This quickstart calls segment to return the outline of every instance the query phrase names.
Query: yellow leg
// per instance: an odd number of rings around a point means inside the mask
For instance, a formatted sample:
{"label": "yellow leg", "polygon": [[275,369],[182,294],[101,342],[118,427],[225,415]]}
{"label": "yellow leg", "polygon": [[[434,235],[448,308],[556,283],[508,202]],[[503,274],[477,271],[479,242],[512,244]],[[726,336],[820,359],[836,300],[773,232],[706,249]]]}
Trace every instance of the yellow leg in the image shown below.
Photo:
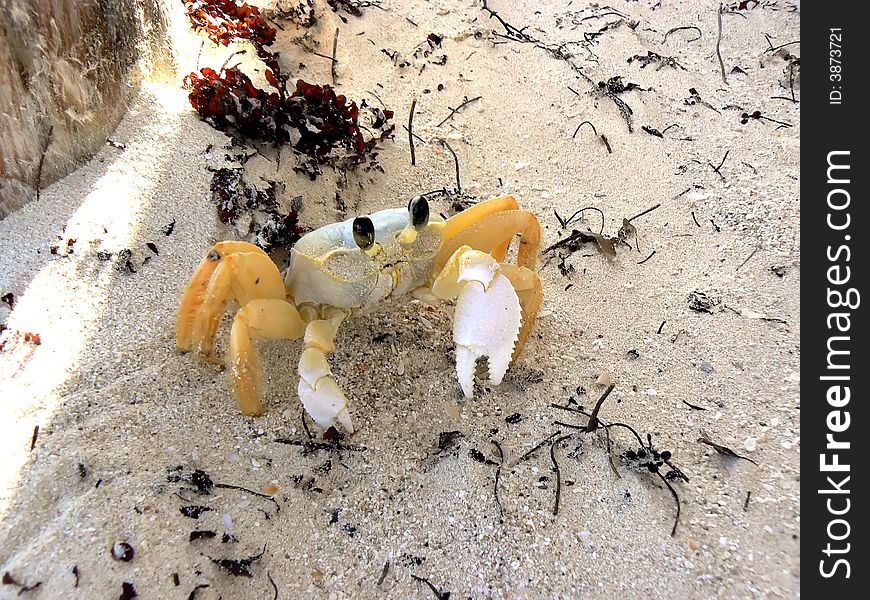
{"label": "yellow leg", "polygon": [[458,248],[464,245],[491,254],[498,263],[505,259],[505,250],[517,233],[521,234],[517,260],[519,265],[535,270],[540,252],[540,226],[534,214],[523,210],[509,210],[486,215],[457,232],[448,239],[445,234],[436,262],[436,268],[439,272]]}
{"label": "yellow leg", "polygon": [[230,254],[238,252],[252,252],[265,254],[260,248],[247,242],[225,241],[217,244],[209,251],[200,263],[191,280],[185,289],[179,308],[176,326],[176,340],[178,349],[188,351],[193,349],[193,323],[204,301],[209,284],[222,258]]}
{"label": "yellow leg", "polygon": [[244,305],[235,316],[232,327],[228,357],[235,398],[243,414],[253,416],[261,414],[262,410],[259,362],[252,343],[253,339],[299,339],[305,330],[305,325],[295,307],[287,301],[278,299],[255,299]]}
{"label": "yellow leg", "polygon": [[256,298],[285,299],[285,292],[283,282],[278,269],[260,248],[245,242],[221,242],[213,247],[202,261],[185,291],[180,305],[176,326],[176,343],[180,350],[194,350],[210,355],[218,325],[230,297],[235,297],[241,306]]}

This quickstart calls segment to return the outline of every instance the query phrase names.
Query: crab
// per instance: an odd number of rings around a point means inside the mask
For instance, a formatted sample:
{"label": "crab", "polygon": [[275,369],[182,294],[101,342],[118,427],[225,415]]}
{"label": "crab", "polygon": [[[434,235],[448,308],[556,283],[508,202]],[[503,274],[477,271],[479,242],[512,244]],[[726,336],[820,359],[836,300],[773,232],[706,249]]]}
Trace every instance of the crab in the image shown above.
{"label": "crab", "polygon": [[[489,384],[498,385],[528,339],[542,300],[542,286],[535,269],[540,252],[541,228],[534,214],[520,208],[514,197],[507,195],[483,201],[447,219],[431,214],[425,196],[415,196],[406,208],[388,209],[322,227],[301,237],[291,250],[289,267],[283,275],[264,250],[244,241],[225,241],[215,244],[205,255],[183,293],[176,324],[176,344],[180,351],[193,351],[219,363],[213,352],[218,326],[231,298],[240,305],[232,321],[227,361],[234,395],[242,414],[256,416],[263,412],[259,362],[253,342],[258,339],[304,339],[298,366],[298,394],[306,412],[322,427],[339,427],[354,433],[348,400],[331,371],[326,356],[333,351],[337,329],[346,318],[368,310],[386,297],[408,295],[431,305],[456,300],[453,329],[457,376],[464,396],[473,397],[475,372],[479,359],[487,358]],[[511,244],[517,234],[516,264],[505,262]]]}

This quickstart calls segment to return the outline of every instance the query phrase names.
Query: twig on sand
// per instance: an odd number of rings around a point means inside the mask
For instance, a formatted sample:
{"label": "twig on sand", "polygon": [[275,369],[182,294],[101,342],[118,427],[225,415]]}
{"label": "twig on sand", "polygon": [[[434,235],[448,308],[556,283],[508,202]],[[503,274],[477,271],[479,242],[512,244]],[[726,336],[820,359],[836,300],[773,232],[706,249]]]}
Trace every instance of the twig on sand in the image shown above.
{"label": "twig on sand", "polygon": [[697,31],[698,37],[687,40],[687,43],[693,42],[701,39],[702,35],[700,28],[693,26],[680,26],[672,29],[665,33],[662,43],[666,42],[669,35],[676,32],[684,30],[692,30]]}
{"label": "twig on sand", "polygon": [[556,474],[556,487],[555,500],[553,512],[554,516],[559,514],[558,513],[561,495],[561,474],[560,469],[555,457],[555,449],[558,444],[572,435],[573,434],[567,434],[555,440],[550,447],[550,455]]}
{"label": "twig on sand", "polygon": [[241,54],[245,54],[247,51],[243,49],[239,50],[230,53],[222,64],[219,70],[219,75],[223,74],[227,67],[231,59],[236,56]]}
{"label": "twig on sand", "polygon": [[598,414],[602,405],[615,387],[615,383],[611,383],[596,403],[591,414],[589,415],[589,419],[586,427],[584,431],[588,433],[593,431],[598,428],[599,425]]}
{"label": "twig on sand", "polygon": [[679,497],[676,491],[672,486],[668,480],[657,470],[656,473],[662,481],[667,487],[673,496],[675,500],[676,504],[676,514],[674,524],[670,535],[674,538],[676,531],[679,522],[681,511],[681,505]]}
{"label": "twig on sand", "polygon": [[561,435],[561,431],[557,431],[551,434],[546,438],[537,444],[521,456],[514,464],[517,464],[527,459],[538,450],[554,439]]}
{"label": "twig on sand", "polygon": [[719,164],[719,165],[714,167],[713,164],[708,162],[708,164],[720,177],[724,181],[725,179],[720,170],[724,164],[730,152],[730,149],[726,151],[726,152]]}
{"label": "twig on sand", "polygon": [[576,211],[568,218],[564,219],[554,210],[555,215],[560,224],[560,228],[565,229],[579,216],[582,218],[584,211],[589,210],[597,211],[600,215],[602,221],[599,233],[602,233],[605,225],[605,216],[602,210],[594,206],[582,207]]}
{"label": "twig on sand", "polygon": [[[518,28],[504,20],[498,13],[489,7],[486,0],[482,0],[482,8],[488,13],[491,18],[495,18],[505,30],[506,35],[493,33],[497,36],[514,42],[531,44],[535,47],[544,50],[554,58],[563,61],[569,65],[575,73],[591,87],[592,91],[603,95],[614,103],[627,125],[629,132],[633,132],[632,110],[625,102],[614,93],[610,92],[606,89],[602,90],[583,70],[580,65],[575,62],[572,54],[566,48],[567,44],[561,44],[557,46],[549,45],[529,35],[524,31],[529,27]],[[612,153],[609,143],[602,135],[602,140],[608,149],[608,153]],[[576,94],[575,90],[570,90]]]}
{"label": "twig on sand", "polygon": [[231,484],[221,483],[215,483],[213,487],[223,489],[228,489],[240,491],[268,500],[275,504],[276,508],[276,512],[280,512],[280,506],[273,496],[255,491],[244,487]]}
{"label": "twig on sand", "polygon": [[722,17],[723,7],[721,3],[720,3],[717,14],[718,20],[718,36],[716,46],[716,51],[720,67],[722,80],[727,85],[729,85],[726,76],[724,64],[722,57],[720,48],[722,35]]}
{"label": "twig on sand", "polygon": [[408,128],[409,138],[410,151],[411,155],[411,165],[414,166],[415,164],[415,151],[413,135],[413,119],[417,100],[414,98],[411,105],[409,116]]}
{"label": "twig on sand", "polygon": [[659,203],[635,215],[628,219],[626,219],[630,222],[653,211],[657,209],[662,205]]}
{"label": "twig on sand", "polygon": [[385,563],[380,576],[377,582],[377,586],[381,585],[385,579],[387,575],[389,570],[390,564],[389,560],[385,562]]}
{"label": "twig on sand", "polygon": [[447,600],[451,597],[449,592],[442,592],[438,590],[438,589],[429,579],[412,574],[411,573],[411,577],[416,580],[425,583],[429,588],[438,600]]}
{"label": "twig on sand", "polygon": [[436,127],[440,127],[453,117],[457,112],[469,104],[476,101],[481,99],[483,96],[478,96],[473,98],[465,100],[465,101],[455,108],[451,108],[450,114],[441,121]]}
{"label": "twig on sand", "polygon": [[595,136],[598,136],[598,134],[594,124],[587,120],[579,124],[575,130],[574,134],[572,135],[572,139],[574,139],[582,126],[588,124],[592,129]]}
{"label": "twig on sand", "polygon": [[267,571],[267,577],[273,588],[274,592],[273,600],[278,600],[279,594],[278,588],[269,571]]}
{"label": "twig on sand", "polygon": [[752,259],[757,252],[758,252],[759,248],[757,245],[756,247],[746,259],[738,266],[736,270],[739,270]]}
{"label": "twig on sand", "polygon": [[335,84],[336,80],[337,53],[337,49],[339,36],[339,28],[336,28],[332,52],[331,61],[331,73],[332,83]]}
{"label": "twig on sand", "polygon": [[459,164],[458,158],[455,152],[446,140],[441,140],[441,142],[449,151],[454,159],[457,188],[457,192],[460,194],[462,193]]}
{"label": "twig on sand", "polygon": [[495,475],[494,494],[496,503],[499,509],[500,518],[503,514],[503,508],[500,502],[498,492],[499,486],[500,474],[504,461],[504,453],[499,443],[495,440],[491,440],[491,442],[496,448],[498,452],[500,460]]}

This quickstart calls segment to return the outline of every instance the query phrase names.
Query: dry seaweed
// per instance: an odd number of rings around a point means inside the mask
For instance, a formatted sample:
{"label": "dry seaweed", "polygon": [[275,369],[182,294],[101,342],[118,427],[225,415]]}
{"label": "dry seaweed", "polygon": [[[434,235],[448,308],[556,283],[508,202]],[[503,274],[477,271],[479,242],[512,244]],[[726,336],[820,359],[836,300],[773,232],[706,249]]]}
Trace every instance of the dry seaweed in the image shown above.
{"label": "dry seaweed", "polygon": [[793,125],[787,122],[781,121],[764,116],[759,110],[756,110],[751,113],[745,112],[741,113],[741,124],[747,124],[750,119],[768,121],[778,124],[777,129],[793,127]]}
{"label": "dry seaweed", "polygon": [[721,298],[717,297],[713,297],[702,291],[694,290],[688,294],[687,299],[688,305],[691,310],[698,312],[703,312],[713,314],[715,310],[721,303]]}
{"label": "dry seaweed", "polygon": [[[343,95],[339,95],[328,85],[311,84],[298,79],[294,91],[288,92],[285,80],[274,74],[274,70],[266,70],[266,78],[278,91],[268,92],[256,87],[247,76],[237,68],[233,67],[220,73],[208,68],[201,69],[199,74],[193,72],[184,79],[192,105],[206,121],[222,131],[234,131],[244,139],[271,143],[277,146],[289,144],[316,164],[334,164],[341,160],[351,164],[362,163],[372,155],[377,143],[392,133],[394,127],[385,125],[393,115],[391,111],[365,105],[372,117],[371,129],[380,129],[378,134],[365,141],[359,121],[360,108]],[[345,155],[335,155],[334,150],[343,150]],[[381,128],[373,127],[379,123]]]}
{"label": "dry seaweed", "polygon": [[138,594],[133,584],[129,582],[122,582],[122,591],[119,597],[119,600],[130,600],[138,596]]}
{"label": "dry seaweed", "polygon": [[[616,106],[627,125],[629,133],[633,132],[632,110],[621,98],[605,89],[599,88],[591,78],[587,75],[576,61],[574,56],[568,49],[566,44],[553,45],[547,44],[533,37],[526,32],[528,26],[519,28],[506,21],[499,13],[489,7],[486,0],[482,0],[482,9],[488,13],[489,17],[497,20],[505,30],[505,34],[492,33],[496,36],[514,42],[531,44],[535,47],[544,50],[555,59],[566,62],[577,75],[585,81],[592,88],[593,92],[599,92],[612,101]],[[606,31],[623,23],[627,24],[631,30],[638,26],[638,22],[624,20],[620,19],[603,27],[596,33],[586,37],[587,42]],[[605,143],[609,148],[609,144],[604,137]]]}
{"label": "dry seaweed", "polygon": [[205,512],[214,510],[206,506],[196,505],[188,505],[180,508],[180,511],[183,516],[190,518],[197,519]]}
{"label": "dry seaweed", "polygon": [[565,248],[570,252],[574,252],[578,250],[582,244],[594,242],[597,246],[608,258],[614,258],[616,255],[615,244],[619,241],[617,237],[609,237],[588,230],[584,232],[574,229],[569,236],[558,241],[544,250],[543,254],[559,248]]}
{"label": "dry seaweed", "polygon": [[212,42],[226,46],[233,42],[243,40],[251,41],[257,48],[273,44],[277,31],[270,27],[260,15],[259,8],[243,3],[238,5],[236,0],[183,0],[186,13],[195,31],[205,33]]}
{"label": "dry seaweed", "polygon": [[252,577],[251,566],[262,558],[266,550],[265,544],[263,550],[258,554],[242,559],[215,558],[206,556],[211,561],[222,569],[235,576]]}
{"label": "dry seaweed", "polygon": [[686,71],[686,68],[677,62],[675,58],[667,56],[663,56],[651,51],[647,51],[647,56],[635,55],[626,60],[630,64],[635,61],[639,63],[641,70],[654,63],[658,65],[654,71],[658,71],[665,67],[669,67]]}
{"label": "dry seaweed", "polygon": [[334,12],[339,12],[339,10],[343,10],[349,14],[359,17],[363,14],[361,9],[371,7],[383,9],[378,1],[374,0],[327,0],[327,4],[332,8]]}
{"label": "dry seaweed", "polygon": [[287,214],[281,213],[276,199],[277,183],[273,182],[264,190],[260,190],[246,180],[242,168],[221,168],[215,170],[211,185],[212,199],[217,208],[220,220],[228,225],[236,222],[242,210],[257,211],[262,214],[260,219],[252,220],[251,241],[267,252],[277,247],[291,248],[307,231],[299,225],[297,211],[290,210]]}
{"label": "dry seaweed", "polygon": [[[608,456],[611,460],[611,468],[616,474],[616,468],[612,461],[611,450],[612,444],[609,433],[610,429],[616,427],[625,429],[631,433],[640,445],[637,449],[628,449],[622,456],[626,463],[640,471],[655,474],[669,490],[676,502],[676,514],[674,524],[671,531],[671,536],[675,535],[681,512],[681,507],[679,497],[671,482],[678,480],[689,482],[688,478],[672,461],[672,453],[666,450],[660,451],[653,446],[651,434],[647,434],[646,444],[633,427],[625,423],[619,422],[605,423],[598,418],[597,414],[611,389],[610,387],[598,401],[595,410],[591,413],[587,412],[582,406],[577,407],[573,397],[569,398],[568,405],[551,404],[552,407],[586,416],[589,420],[586,425],[576,425],[556,421],[557,425],[589,433],[590,427],[594,419],[595,423],[591,431],[603,428],[606,434]],[[551,458],[555,466],[558,481],[560,475],[553,451],[551,446]],[[559,486],[557,484],[557,497],[556,510],[558,506]],[[664,466],[668,467],[668,472],[661,472]]]}

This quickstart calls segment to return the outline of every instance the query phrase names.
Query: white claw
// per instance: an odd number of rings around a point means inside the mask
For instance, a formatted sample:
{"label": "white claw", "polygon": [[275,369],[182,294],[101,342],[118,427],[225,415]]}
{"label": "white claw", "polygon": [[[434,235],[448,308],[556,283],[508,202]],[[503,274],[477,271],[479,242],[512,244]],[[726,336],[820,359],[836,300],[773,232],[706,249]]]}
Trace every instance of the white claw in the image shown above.
{"label": "white claw", "polygon": [[336,421],[349,433],[353,433],[354,429],[347,408],[347,399],[336,382],[330,377],[324,377],[313,387],[301,378],[298,388],[299,397],[306,411],[314,420],[317,424],[326,427],[334,426]]}
{"label": "white claw", "polygon": [[473,398],[473,384],[475,372],[476,360],[476,356],[473,351],[457,344],[456,349],[456,366],[458,379],[462,390],[466,398]]}
{"label": "white claw", "polygon": [[341,389],[332,377],[325,357],[320,349],[312,348],[304,350],[300,359],[299,368],[300,381],[298,387],[299,397],[306,411],[314,420],[318,424],[324,427],[334,426],[337,422],[349,433],[353,433],[353,427],[347,407],[348,401]]}
{"label": "white claw", "polygon": [[[457,375],[465,396],[473,397],[473,382],[475,362],[480,357],[487,356],[489,369],[489,383],[496,385],[501,382],[508,368],[521,326],[521,308],[518,296],[511,283],[505,276],[495,272],[483,261],[476,261],[475,267],[462,274],[470,279],[473,274],[478,274],[481,278],[468,281],[459,294],[454,321],[454,341],[456,345]],[[487,255],[488,261],[497,266],[496,261]]]}

